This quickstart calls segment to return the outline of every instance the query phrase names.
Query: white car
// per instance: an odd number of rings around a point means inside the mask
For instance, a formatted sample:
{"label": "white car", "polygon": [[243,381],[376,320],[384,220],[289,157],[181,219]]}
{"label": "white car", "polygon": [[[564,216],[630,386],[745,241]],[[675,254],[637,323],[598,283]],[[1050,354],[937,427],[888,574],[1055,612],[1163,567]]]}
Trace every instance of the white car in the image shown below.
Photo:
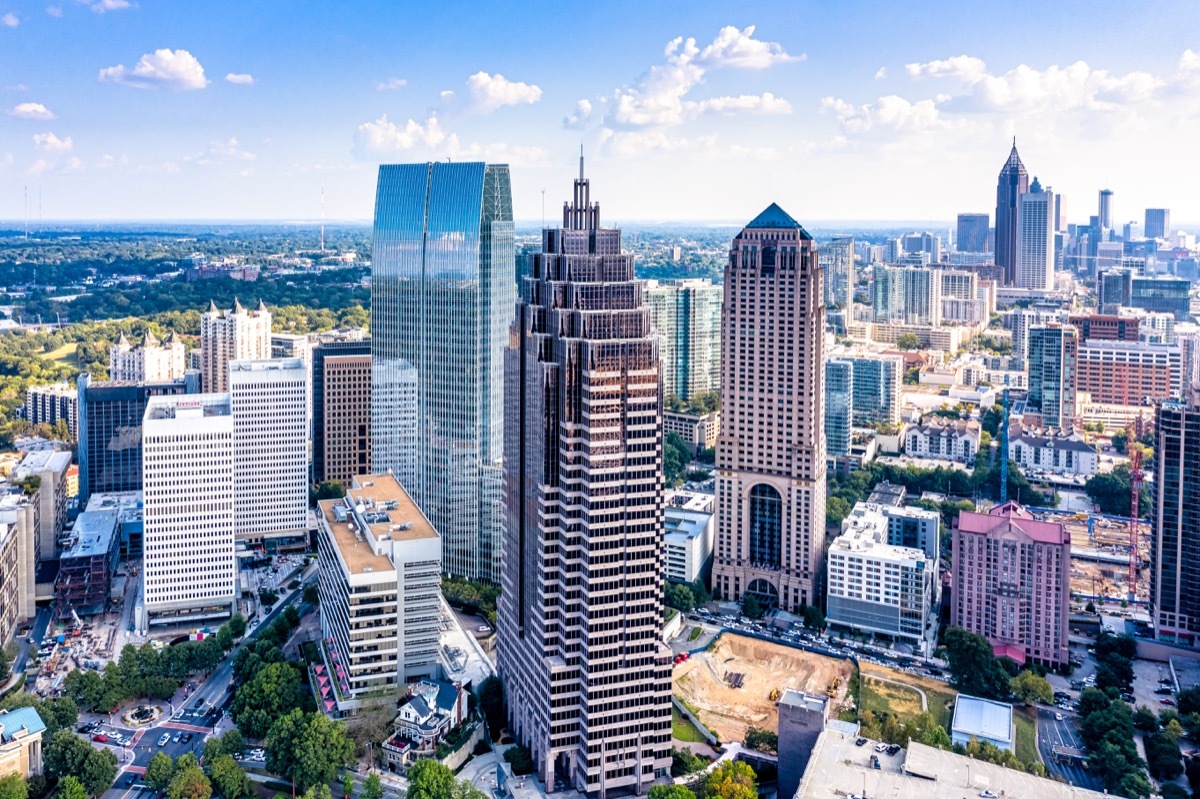
{"label": "white car", "polygon": [[1063,721],[1064,717],[1061,713],[1055,713],[1055,720],[1058,721]]}

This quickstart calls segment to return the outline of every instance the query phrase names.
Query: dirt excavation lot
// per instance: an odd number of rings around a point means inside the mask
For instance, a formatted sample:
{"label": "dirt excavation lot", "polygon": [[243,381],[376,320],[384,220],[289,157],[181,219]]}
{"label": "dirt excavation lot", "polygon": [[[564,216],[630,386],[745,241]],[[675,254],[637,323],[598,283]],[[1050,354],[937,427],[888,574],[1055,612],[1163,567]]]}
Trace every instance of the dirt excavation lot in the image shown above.
{"label": "dirt excavation lot", "polygon": [[[849,678],[854,667],[850,661],[822,656],[784,646],[726,633],[718,641],[715,647],[674,667],[673,692],[688,706],[698,711],[700,719],[724,741],[742,741],[748,726],[754,726],[774,731],[778,730],[778,716],[775,702],[784,688],[791,688],[823,695],[836,681],[835,700],[831,714],[833,718],[845,702]],[[732,687],[739,682],[739,674],[742,687]]]}

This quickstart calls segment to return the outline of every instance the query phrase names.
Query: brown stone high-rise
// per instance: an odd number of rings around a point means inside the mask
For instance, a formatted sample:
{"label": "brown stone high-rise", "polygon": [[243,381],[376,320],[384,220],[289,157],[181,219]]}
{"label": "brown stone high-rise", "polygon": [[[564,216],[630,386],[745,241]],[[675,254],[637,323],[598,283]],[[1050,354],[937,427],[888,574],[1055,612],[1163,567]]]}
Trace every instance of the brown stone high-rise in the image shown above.
{"label": "brown stone high-rise", "polygon": [[371,461],[371,358],[369,354],[329,355],[321,359],[323,396],[320,438],[323,447],[321,480],[336,480],[347,484],[354,476],[369,473]]}
{"label": "brown stone high-rise", "polygon": [[557,779],[592,796],[646,794],[655,778],[668,775],[671,764],[671,655],[663,640],[663,478],[662,375],[657,337],[653,335],[641,283],[635,280],[632,256],[621,254],[619,230],[600,228],[598,205],[591,203],[581,161],[572,204],[565,205],[562,228],[543,230],[543,252],[531,255],[529,276],[524,277],[505,360],[504,529],[498,624],[500,673],[504,681],[511,729],[518,741],[530,749],[538,776],[554,791]]}
{"label": "brown stone high-rise", "polygon": [[823,275],[811,235],[774,203],[735,236],[726,269],[722,322],[722,424],[717,446],[717,549],[715,553],[714,589],[722,598],[739,600],[752,593],[764,606],[794,610],[819,600],[825,538],[826,445],[824,435],[824,372],[822,363],[825,316]]}

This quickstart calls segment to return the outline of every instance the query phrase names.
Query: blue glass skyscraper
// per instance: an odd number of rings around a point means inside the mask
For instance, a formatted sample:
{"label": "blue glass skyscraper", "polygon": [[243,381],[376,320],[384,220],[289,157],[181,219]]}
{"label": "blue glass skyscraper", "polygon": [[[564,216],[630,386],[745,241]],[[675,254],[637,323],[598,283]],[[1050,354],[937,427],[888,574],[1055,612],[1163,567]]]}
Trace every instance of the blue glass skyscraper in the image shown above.
{"label": "blue glass skyscraper", "polygon": [[[503,442],[503,356],[515,304],[515,261],[509,167],[479,163],[426,163],[381,166],[377,186],[372,273],[372,437],[374,469],[392,469],[442,536],[442,569],[454,576],[498,582],[502,510],[501,481]],[[415,400],[415,415],[403,412]]]}

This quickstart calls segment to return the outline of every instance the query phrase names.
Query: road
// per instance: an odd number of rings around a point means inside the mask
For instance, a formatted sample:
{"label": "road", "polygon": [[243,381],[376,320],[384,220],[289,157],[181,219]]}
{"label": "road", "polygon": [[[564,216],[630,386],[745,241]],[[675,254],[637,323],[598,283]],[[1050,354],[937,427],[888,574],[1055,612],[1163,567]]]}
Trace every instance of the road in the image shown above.
{"label": "road", "polygon": [[[1080,764],[1056,764],[1052,748],[1060,745],[1082,750],[1084,745],[1075,726],[1076,718],[1074,713],[1039,707],[1037,720],[1039,753],[1050,774],[1058,776],[1076,786],[1096,791],[1103,791],[1103,783]],[[1062,716],[1062,721],[1056,720],[1056,715]]]}
{"label": "road", "polygon": [[[50,610],[46,608],[40,608],[36,612],[30,633],[18,639],[19,647],[19,652],[11,668],[14,673],[23,671],[31,653],[45,637],[51,618]],[[31,645],[27,642],[31,636],[36,643]]]}

